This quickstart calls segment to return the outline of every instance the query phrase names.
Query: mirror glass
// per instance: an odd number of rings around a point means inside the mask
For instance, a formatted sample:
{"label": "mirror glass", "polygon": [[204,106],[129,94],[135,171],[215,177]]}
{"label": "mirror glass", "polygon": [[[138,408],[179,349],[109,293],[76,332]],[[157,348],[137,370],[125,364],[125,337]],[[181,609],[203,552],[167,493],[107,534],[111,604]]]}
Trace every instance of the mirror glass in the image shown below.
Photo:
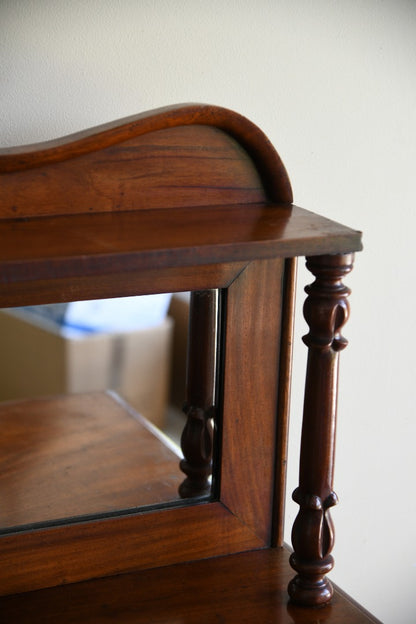
{"label": "mirror glass", "polygon": [[[190,293],[177,293],[0,310],[0,424],[2,432],[0,443],[0,533],[29,526],[49,525],[77,518],[95,517],[163,505],[184,504],[178,491],[186,476],[179,466],[182,456],[180,439],[187,420],[182,408],[186,398],[186,370]],[[209,417],[207,426],[213,428]]]}

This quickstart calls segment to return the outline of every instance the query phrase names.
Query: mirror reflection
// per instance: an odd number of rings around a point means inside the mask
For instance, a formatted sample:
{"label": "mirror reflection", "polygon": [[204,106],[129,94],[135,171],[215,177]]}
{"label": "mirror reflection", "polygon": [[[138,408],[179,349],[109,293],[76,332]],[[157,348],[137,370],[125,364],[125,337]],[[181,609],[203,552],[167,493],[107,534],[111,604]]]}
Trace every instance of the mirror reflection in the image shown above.
{"label": "mirror reflection", "polygon": [[[0,424],[2,431],[0,442],[0,531],[27,525],[48,523],[69,518],[99,515],[174,502],[181,499],[180,489],[192,469],[193,437],[210,437],[212,410],[201,419],[200,414],[188,414],[188,422],[182,407],[189,392],[186,376],[187,346],[190,302],[194,296],[187,292],[115,299],[17,308],[0,311]],[[204,339],[211,342],[208,360],[199,347],[190,351],[190,359],[203,357],[205,370],[196,385],[191,376],[191,399],[204,400],[213,402],[214,388],[205,386],[215,380],[216,328],[217,307],[215,307],[215,337],[212,332],[212,321]],[[186,425],[188,432],[184,460],[179,441]],[[208,494],[193,485],[184,488],[193,495]],[[210,481],[211,465],[205,462],[205,481]],[[191,405],[194,411],[206,406]],[[210,295],[210,315],[214,311]]]}

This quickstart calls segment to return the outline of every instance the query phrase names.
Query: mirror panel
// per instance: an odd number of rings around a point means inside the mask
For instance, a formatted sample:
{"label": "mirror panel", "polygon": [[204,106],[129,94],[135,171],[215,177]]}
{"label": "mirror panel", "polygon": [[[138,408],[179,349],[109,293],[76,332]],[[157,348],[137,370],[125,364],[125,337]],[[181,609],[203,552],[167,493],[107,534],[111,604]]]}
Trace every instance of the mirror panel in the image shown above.
{"label": "mirror panel", "polygon": [[[107,308],[100,302],[79,302],[0,311],[0,424],[3,433],[0,442],[0,533],[35,525],[45,526],[79,518],[102,516],[194,501],[194,496],[178,494],[186,476],[178,466],[181,459],[180,438],[186,423],[186,416],[181,409],[186,399],[186,371],[189,307],[193,297],[188,293],[109,300]],[[210,333],[215,355],[204,367],[214,366],[207,378],[216,380],[218,291],[206,291],[215,293],[215,335]],[[205,390],[213,399],[215,391],[213,387]],[[210,412],[205,428],[212,429]],[[210,498],[210,487],[202,496]],[[133,301],[140,305],[139,315]]]}

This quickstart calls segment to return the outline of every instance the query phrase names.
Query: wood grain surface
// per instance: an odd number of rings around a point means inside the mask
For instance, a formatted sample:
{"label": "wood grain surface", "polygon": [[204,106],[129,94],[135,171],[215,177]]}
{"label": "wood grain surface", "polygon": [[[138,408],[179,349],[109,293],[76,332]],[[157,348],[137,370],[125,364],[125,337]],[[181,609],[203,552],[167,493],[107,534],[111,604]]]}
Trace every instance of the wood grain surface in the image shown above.
{"label": "wood grain surface", "polygon": [[[286,587],[291,574],[287,552],[269,547],[282,541],[283,506],[291,348],[280,340],[291,341],[292,331],[295,257],[350,254],[361,249],[361,233],[292,205],[291,185],[279,155],[263,133],[243,116],[218,107],[192,104],[145,113],[47,143],[0,150],[0,307],[188,290],[223,289],[219,412],[216,425],[218,445],[214,452],[217,500],[85,521],[68,519],[67,523],[0,535],[0,594],[29,593],[0,599],[0,622],[141,622],[176,623],[251,622],[309,624],[321,622],[362,624],[373,620],[336,592],[332,604],[320,610],[288,607]],[[4,471],[29,474],[23,451],[19,460],[6,462]],[[307,465],[311,481],[323,475],[303,449],[300,465]],[[25,440],[22,432],[22,450],[36,454],[36,444],[46,433]],[[325,421],[317,408],[310,438],[315,442]],[[42,588],[134,572],[123,576],[38,592]],[[336,396],[324,381],[320,394],[323,404]],[[308,380],[325,376],[325,368],[318,362],[319,371]],[[309,534],[306,526],[300,539],[306,544]],[[324,468],[332,449],[319,461]],[[48,501],[47,487],[37,498]]]}
{"label": "wood grain surface", "polygon": [[93,393],[32,400],[22,400],[0,404],[0,426],[3,433],[0,437],[0,530],[9,527],[114,511],[178,500],[177,490],[183,476],[179,469],[179,457],[156,436],[143,418],[105,393]]}
{"label": "wood grain surface", "polygon": [[322,608],[297,607],[288,603],[286,588],[292,570],[287,562],[289,553],[283,549],[269,549],[173,566],[47,590],[0,598],[0,624],[103,624],[109,622],[120,624],[252,624],[256,622],[267,624],[375,624],[379,621],[368,614],[346,596],[336,590],[332,604]]}
{"label": "wood grain surface", "polygon": [[283,271],[284,261],[277,260],[252,262],[227,291],[227,315],[225,321],[224,395],[222,434],[222,457],[226,458],[221,467],[221,500],[244,524],[252,529],[266,543],[270,543],[273,512],[273,481],[275,466],[275,443],[277,431],[277,405]]}
{"label": "wood grain surface", "polygon": [[0,222],[0,307],[111,296],[123,296],[168,290],[180,290],[222,287],[228,285],[237,274],[230,265],[245,263],[257,258],[287,257],[347,252],[361,249],[360,233],[299,208],[280,205],[249,204],[244,206],[201,208],[197,211],[190,208],[153,211],[129,212],[114,214],[80,215]]}
{"label": "wood grain surface", "polygon": [[[289,178],[278,154],[268,139],[257,126],[239,114],[224,108],[206,105],[191,104],[183,106],[173,106],[143,113],[68,136],[43,143],[0,150],[0,174],[4,191],[0,199],[0,218],[23,218],[31,215],[60,214],[89,211],[123,210],[225,203],[259,201],[267,194],[273,201],[292,202],[292,194]],[[63,188],[70,189],[69,193],[62,193]]]}

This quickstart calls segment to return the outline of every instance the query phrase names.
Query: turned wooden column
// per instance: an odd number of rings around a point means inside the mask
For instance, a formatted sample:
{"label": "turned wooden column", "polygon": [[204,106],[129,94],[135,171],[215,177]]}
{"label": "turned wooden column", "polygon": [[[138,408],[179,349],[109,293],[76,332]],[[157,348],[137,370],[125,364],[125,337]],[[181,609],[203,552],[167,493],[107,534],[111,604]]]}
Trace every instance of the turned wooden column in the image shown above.
{"label": "turned wooden column", "polygon": [[206,495],[211,490],[210,476],[212,471],[213,434],[212,419],[214,415],[217,337],[218,299],[218,290],[205,290],[191,292],[187,355],[186,390],[186,401],[183,409],[188,418],[181,439],[181,445],[184,458],[180,463],[180,468],[188,476],[179,487],[179,493],[182,498]]}
{"label": "turned wooden column", "polygon": [[300,508],[292,530],[292,543],[294,551],[290,559],[291,565],[298,573],[290,583],[288,590],[293,602],[304,605],[318,605],[327,603],[332,598],[333,590],[331,583],[325,576],[333,567],[333,558],[330,554],[334,544],[334,532],[329,509],[337,503],[337,497],[333,489],[333,477],[335,442],[339,351],[346,347],[347,342],[340,332],[350,313],[347,298],[350,291],[342,282],[342,278],[352,270],[354,254],[307,257],[306,267],[316,276],[316,281],[305,289],[308,295],[304,305],[304,315],[309,327],[309,332],[303,339],[309,350],[307,367],[301,447],[299,485],[292,495]]}

